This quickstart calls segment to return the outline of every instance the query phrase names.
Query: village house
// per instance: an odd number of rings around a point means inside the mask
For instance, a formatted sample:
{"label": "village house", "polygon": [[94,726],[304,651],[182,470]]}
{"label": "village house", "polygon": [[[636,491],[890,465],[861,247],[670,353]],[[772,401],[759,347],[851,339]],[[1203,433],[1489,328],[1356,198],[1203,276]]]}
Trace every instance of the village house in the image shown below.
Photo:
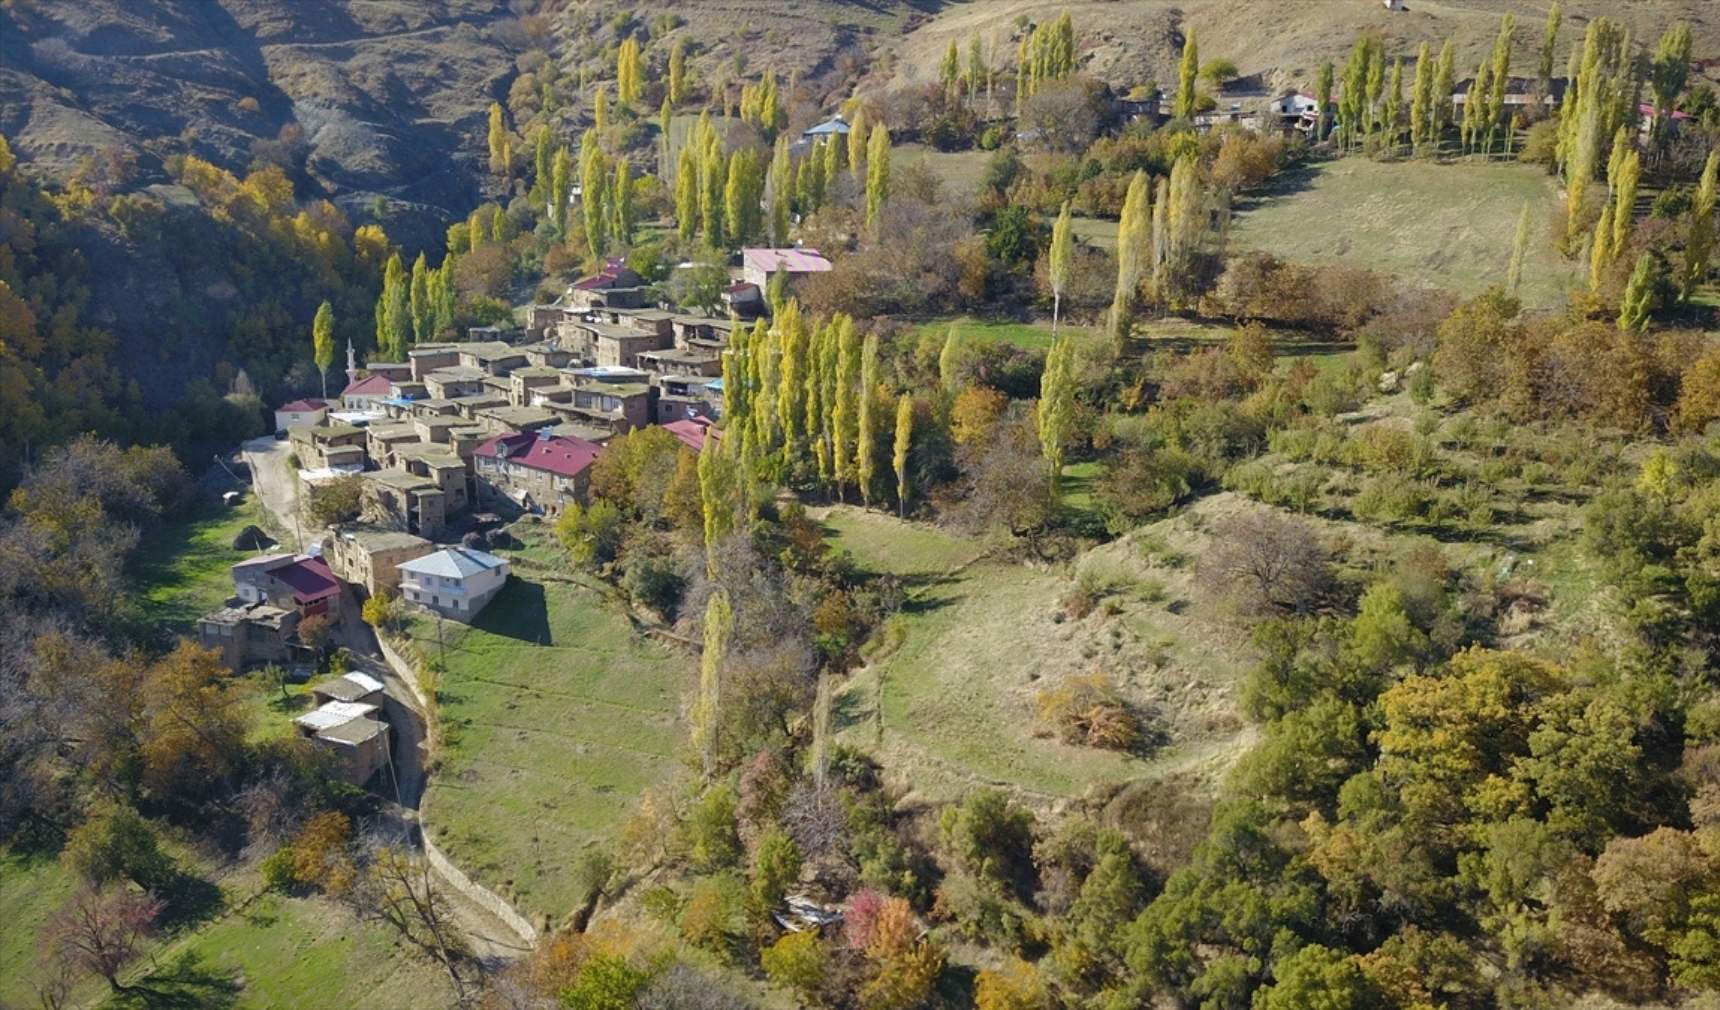
{"label": "village house", "polygon": [[400,565],[402,599],[463,623],[472,620],[504,586],[510,573],[510,565],[505,559],[474,549],[452,547]]}
{"label": "village house", "polygon": [[321,424],[326,418],[330,405],[327,401],[317,399],[299,399],[274,410],[275,432],[285,431],[294,426]]}
{"label": "village house", "polygon": [[388,530],[360,528],[334,528],[324,542],[324,555],[335,575],[346,582],[361,586],[369,596],[384,594],[397,595],[400,580],[398,564],[431,554],[435,549],[431,542],[412,534]]}
{"label": "village house", "polygon": [[674,315],[670,321],[676,348],[706,347],[716,351],[728,345],[733,327],[732,320],[688,315]]}
{"label": "village house", "polygon": [[372,424],[367,429],[367,451],[370,462],[380,468],[396,466],[395,451],[400,447],[416,443],[421,440],[414,424],[408,420],[389,423]]}
{"label": "village house", "polygon": [[477,369],[491,376],[505,377],[514,369],[527,365],[527,356],[522,350],[504,342],[488,341],[457,345],[460,366]]}
{"label": "village house", "polygon": [[486,388],[485,380],[489,373],[481,368],[463,365],[454,365],[434,369],[424,374],[423,381],[431,398],[438,401],[450,401],[456,398],[482,393]]}
{"label": "village house", "polygon": [[712,404],[720,400],[720,391],[713,394],[709,387],[713,383],[720,383],[720,378],[666,374],[660,374],[657,379],[659,391],[656,401],[655,423],[660,424],[696,418],[714,419],[718,413]]}
{"label": "village house", "polygon": [[831,262],[814,249],[792,248],[783,249],[769,248],[749,248],[742,250],[743,281],[763,290],[768,288],[772,276],[778,273],[786,273],[791,284],[812,274],[832,270]]}
{"label": "village house", "polygon": [[364,474],[363,515],[368,523],[432,538],[446,526],[447,505],[446,495],[438,482],[416,475],[402,468],[390,468]]}
{"label": "village house", "polygon": [[479,420],[490,434],[517,432],[534,432],[552,426],[560,420],[557,415],[544,407],[532,406],[516,407],[509,404],[479,411]]}
{"label": "village house", "polygon": [[570,310],[566,307],[558,303],[546,305],[531,305],[527,311],[527,322],[524,330],[526,341],[535,343],[543,340],[552,333],[556,325],[566,318]]}
{"label": "village house", "polygon": [[717,437],[711,421],[701,417],[694,417],[670,422],[662,426],[696,454],[702,452],[708,439]]}
{"label": "village house", "polygon": [[365,459],[366,429],[351,425],[336,424],[317,426],[301,425],[288,429],[293,453],[298,457],[300,469],[362,470]]}
{"label": "village house", "polygon": [[293,661],[303,650],[297,643],[296,630],[301,616],[294,610],[279,608],[265,602],[225,606],[201,617],[197,624],[199,643],[202,647],[219,651],[223,664],[236,671],[257,664],[283,664]]}
{"label": "village house", "polygon": [[634,271],[618,261],[611,261],[601,272],[576,282],[568,291],[568,301],[574,310],[587,310],[600,307],[637,307],[643,304],[643,279]]}
{"label": "village house", "polygon": [[337,702],[382,707],[384,702],[385,686],[381,681],[364,672],[349,672],[341,677],[312,686],[310,692],[316,705],[321,706]]}
{"label": "village house", "polygon": [[567,380],[571,385],[571,396],[566,402],[546,402],[544,407],[555,412],[564,419],[606,427],[618,435],[648,425],[653,421],[653,400],[655,389],[646,382],[647,374],[635,369],[606,369],[600,368],[571,371]]}
{"label": "village house", "polygon": [[411,380],[422,381],[428,373],[437,369],[457,366],[459,362],[459,353],[451,343],[428,343],[418,345],[407,352],[411,368]]}
{"label": "village house", "polygon": [[816,142],[835,135],[848,136],[851,131],[851,127],[839,112],[830,119],[815,125],[803,131],[801,136],[803,140]]}
{"label": "village house", "polygon": [[475,472],[481,488],[488,493],[505,496],[524,509],[558,516],[568,505],[585,502],[589,485],[590,467],[602,452],[602,447],[585,439],[558,437],[545,433],[537,435],[525,434],[497,436],[478,448],[474,461]]}
{"label": "village house", "polygon": [[515,369],[509,377],[511,386],[510,401],[513,406],[528,406],[532,404],[531,394],[533,390],[545,387],[560,386],[562,374],[559,368],[544,366],[530,366]]}
{"label": "village house", "polygon": [[414,476],[433,482],[443,491],[445,517],[465,513],[470,501],[467,463],[452,452],[448,446],[429,443],[419,443],[399,448],[396,453],[399,467]]}
{"label": "village house", "polygon": [[562,346],[559,340],[553,337],[541,342],[521,348],[529,365],[533,367],[546,367],[559,369],[573,364],[576,358],[572,350]]}
{"label": "village house", "polygon": [[294,719],[295,726],[303,736],[330,750],[341,759],[345,781],[360,787],[389,763],[389,726],[373,717],[382,709],[379,698],[376,703],[335,701],[323,705]]}
{"label": "village house", "polygon": [[296,611],[301,617],[338,614],[341,587],[324,558],[311,555],[274,554],[261,556],[237,563],[231,569],[239,604],[266,604],[280,609]]}
{"label": "village house", "polygon": [[714,350],[673,348],[673,349],[642,352],[636,355],[638,367],[659,376],[669,375],[715,377],[720,376],[722,371],[721,352]]}

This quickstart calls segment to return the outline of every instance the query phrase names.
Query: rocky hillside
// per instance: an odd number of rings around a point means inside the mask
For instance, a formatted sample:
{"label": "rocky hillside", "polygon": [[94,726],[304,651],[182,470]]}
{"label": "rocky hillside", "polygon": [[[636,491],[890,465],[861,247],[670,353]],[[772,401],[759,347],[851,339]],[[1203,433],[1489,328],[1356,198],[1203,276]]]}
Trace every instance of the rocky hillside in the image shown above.
{"label": "rocky hillside", "polygon": [[40,171],[70,174],[85,157],[124,166],[111,155],[130,154],[140,183],[164,179],[163,161],[174,153],[190,153],[241,174],[256,159],[280,162],[296,175],[303,195],[325,194],[351,212],[384,196],[391,202],[391,234],[410,245],[439,244],[439,225],[476,204],[483,168],[485,114],[489,101],[504,96],[516,54],[531,43],[525,28],[503,0],[38,0],[5,0],[0,17],[0,128],[20,156]]}

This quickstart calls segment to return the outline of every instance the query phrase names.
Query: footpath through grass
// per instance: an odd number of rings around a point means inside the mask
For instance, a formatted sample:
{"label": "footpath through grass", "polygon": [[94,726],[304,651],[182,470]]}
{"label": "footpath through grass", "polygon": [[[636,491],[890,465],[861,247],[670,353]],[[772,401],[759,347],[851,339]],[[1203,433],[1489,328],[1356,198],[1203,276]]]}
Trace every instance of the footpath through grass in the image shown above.
{"label": "footpath through grass", "polygon": [[[556,920],[570,911],[577,896],[573,872],[579,855],[588,845],[611,838],[640,794],[670,776],[679,735],[676,716],[694,663],[653,640],[636,635],[627,616],[598,591],[567,581],[540,581],[530,571],[517,574],[468,629],[444,621],[447,670],[438,684],[443,744],[423,815],[439,845],[468,872],[513,900],[525,913],[544,912]],[[434,621],[416,618],[410,631],[427,658],[440,653]]]}
{"label": "footpath through grass", "polygon": [[1523,207],[1530,206],[1531,229],[1522,287],[1523,298],[1529,305],[1555,305],[1576,282],[1578,267],[1560,258],[1551,248],[1549,229],[1559,202],[1553,181],[1539,168],[1517,164],[1386,162],[1350,156],[1301,169],[1237,212],[1230,239],[1232,250],[1257,248],[1297,262],[1339,261],[1395,273],[1469,295],[1505,280]]}

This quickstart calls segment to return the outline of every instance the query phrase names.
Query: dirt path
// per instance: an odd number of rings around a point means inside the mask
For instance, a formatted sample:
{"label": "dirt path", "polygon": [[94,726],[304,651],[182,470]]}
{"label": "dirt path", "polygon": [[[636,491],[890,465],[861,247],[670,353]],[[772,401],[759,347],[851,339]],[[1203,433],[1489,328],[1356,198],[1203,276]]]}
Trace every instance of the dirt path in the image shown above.
{"label": "dirt path", "polygon": [[290,442],[266,436],[242,443],[242,457],[251,469],[254,492],[274,517],[285,535],[294,536],[298,549],[303,550],[302,534],[298,517],[297,477],[287,460],[292,451]]}

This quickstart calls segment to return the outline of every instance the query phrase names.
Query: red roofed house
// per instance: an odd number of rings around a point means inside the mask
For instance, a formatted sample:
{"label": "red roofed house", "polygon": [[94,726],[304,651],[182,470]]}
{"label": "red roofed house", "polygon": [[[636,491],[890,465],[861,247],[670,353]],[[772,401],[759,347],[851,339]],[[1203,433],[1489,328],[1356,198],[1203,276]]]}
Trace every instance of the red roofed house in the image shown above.
{"label": "red roofed house", "polygon": [[713,429],[711,420],[701,417],[678,420],[662,425],[664,429],[672,433],[684,444],[695,453],[701,453],[708,438],[721,438],[720,434]]}
{"label": "red roofed house", "polygon": [[551,515],[558,515],[567,505],[584,501],[588,490],[590,466],[604,450],[596,443],[573,437],[551,436],[546,433],[505,434],[495,437],[479,446],[474,455],[474,467],[481,489],[506,496],[523,508]]}
{"label": "red roofed house", "polygon": [[643,304],[643,279],[622,261],[611,259],[599,273],[576,282],[569,290],[569,302],[574,309],[610,308],[632,308]]}
{"label": "red roofed house", "polygon": [[317,425],[322,423],[328,413],[329,405],[326,401],[315,399],[302,399],[281,406],[274,411],[275,431],[284,431],[293,426],[302,425]]}
{"label": "red roofed house", "polygon": [[354,411],[381,410],[380,401],[387,399],[391,396],[392,382],[387,376],[373,374],[349,384],[340,396],[345,410]]}
{"label": "red roofed house", "polygon": [[342,585],[335,577],[327,562],[321,556],[276,554],[260,556],[234,565],[232,569],[237,597],[246,604],[264,603],[283,610],[295,611],[302,617],[338,613]]}

